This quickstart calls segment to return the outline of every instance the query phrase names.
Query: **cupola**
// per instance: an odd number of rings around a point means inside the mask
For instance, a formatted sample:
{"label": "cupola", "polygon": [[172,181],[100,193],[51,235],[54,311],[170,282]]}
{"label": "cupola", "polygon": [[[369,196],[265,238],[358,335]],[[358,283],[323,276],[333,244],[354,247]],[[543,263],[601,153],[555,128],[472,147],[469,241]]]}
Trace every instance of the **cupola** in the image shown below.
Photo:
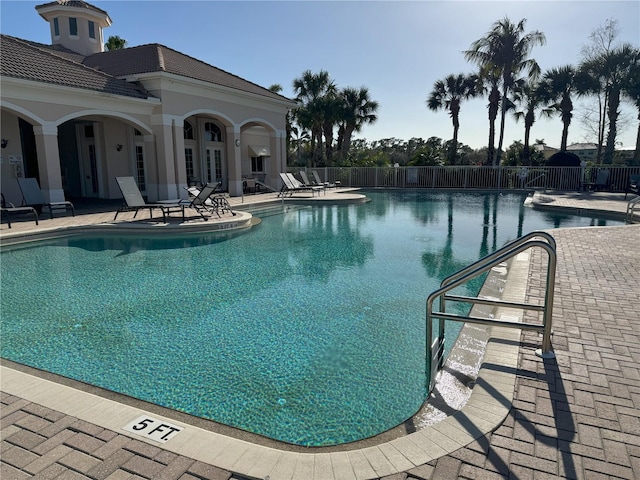
{"label": "cupola", "polygon": [[75,52],[85,56],[104,51],[103,29],[112,23],[108,13],[82,0],[58,0],[35,7],[40,16],[50,23],[52,45],[61,45]]}

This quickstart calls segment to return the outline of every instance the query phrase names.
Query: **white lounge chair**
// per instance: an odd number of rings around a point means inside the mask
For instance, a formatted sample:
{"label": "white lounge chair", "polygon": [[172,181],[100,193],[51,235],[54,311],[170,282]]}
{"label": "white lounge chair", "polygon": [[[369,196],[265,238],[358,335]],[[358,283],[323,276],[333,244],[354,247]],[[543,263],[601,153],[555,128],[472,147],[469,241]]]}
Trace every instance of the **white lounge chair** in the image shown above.
{"label": "white lounge chair", "polygon": [[116,181],[123,195],[124,203],[117,211],[114,218],[114,221],[120,212],[131,211],[135,211],[134,219],[140,209],[149,209],[150,214],[150,218],[153,218],[153,210],[158,209],[162,210],[163,222],[166,223],[166,216],[173,212],[182,212],[182,220],[184,223],[185,217],[184,211],[185,205],[182,203],[146,203],[133,177],[116,177]]}

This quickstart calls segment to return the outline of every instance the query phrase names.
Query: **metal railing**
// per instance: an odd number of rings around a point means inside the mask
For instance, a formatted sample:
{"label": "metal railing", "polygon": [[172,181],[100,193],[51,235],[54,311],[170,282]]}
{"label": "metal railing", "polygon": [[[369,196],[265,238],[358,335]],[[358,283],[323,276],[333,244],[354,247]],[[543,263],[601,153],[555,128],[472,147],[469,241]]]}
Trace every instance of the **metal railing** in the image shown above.
{"label": "metal railing", "polygon": [[[329,167],[307,168],[306,170],[316,170],[323,182],[334,183],[338,180],[342,187],[377,188],[402,188],[512,190],[581,190],[593,184],[599,170],[606,169],[610,171],[606,187],[610,191],[625,191],[630,176],[640,174],[640,166],[618,166],[601,166],[577,167],[517,167],[505,166],[495,167],[473,166],[423,166],[411,167],[407,166],[391,167]],[[294,173],[304,169],[290,169]]]}
{"label": "metal railing", "polygon": [[628,201],[626,209],[626,214],[625,219],[628,224],[634,223],[635,211],[636,209],[640,210],[640,196],[638,196]]}
{"label": "metal railing", "polygon": [[[554,238],[546,232],[534,231],[507,244],[502,248],[444,279],[440,288],[429,295],[426,302],[426,372],[429,376],[428,392],[430,394],[435,384],[437,374],[444,364],[445,325],[446,320],[538,331],[543,334],[541,348],[536,351],[536,355],[546,358],[554,358],[551,343],[551,332],[556,263],[556,244]],[[544,248],[548,255],[545,295],[542,305],[529,303],[514,302],[491,298],[472,297],[449,294],[451,290],[480,275],[520,253],[534,247]],[[458,315],[446,312],[446,300],[535,311],[543,313],[542,324]],[[437,338],[433,338],[433,319],[439,319]],[[434,303],[438,298],[440,306],[439,311],[434,311]],[[534,240],[540,237],[546,241]]]}

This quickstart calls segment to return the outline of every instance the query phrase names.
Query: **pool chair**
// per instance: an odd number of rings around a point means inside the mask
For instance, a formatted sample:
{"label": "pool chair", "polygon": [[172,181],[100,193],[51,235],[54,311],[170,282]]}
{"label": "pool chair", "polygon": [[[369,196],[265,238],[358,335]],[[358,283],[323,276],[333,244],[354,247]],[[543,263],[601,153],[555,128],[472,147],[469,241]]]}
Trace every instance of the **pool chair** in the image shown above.
{"label": "pool chair", "polygon": [[133,177],[116,177],[116,181],[122,193],[124,202],[122,206],[117,210],[114,218],[114,222],[120,212],[135,211],[134,219],[139,210],[149,209],[150,218],[153,218],[153,210],[157,209],[161,210],[163,217],[163,222],[166,223],[166,216],[173,212],[182,212],[182,222],[186,221],[184,211],[185,207],[184,203],[178,202],[174,203],[170,202],[162,203],[146,203]]}
{"label": "pool chair", "polygon": [[303,184],[307,186],[317,187],[321,187],[323,191],[324,190],[326,189],[326,185],[319,183],[315,181],[310,181],[305,171],[300,171],[299,173],[301,177],[302,181]]}
{"label": "pool chair", "polygon": [[602,190],[608,190],[610,186],[610,169],[599,169],[597,172],[595,182],[591,186],[593,191]]}
{"label": "pool chair", "polygon": [[310,191],[311,189],[306,187],[304,188],[298,188],[292,183],[290,178],[287,173],[280,173],[280,176],[283,182],[283,185],[278,195],[280,197],[292,196],[294,192],[301,191]]}
{"label": "pool chair", "polygon": [[301,182],[295,177],[293,173],[286,173],[286,175],[290,181],[294,189],[311,191],[313,196],[317,191],[319,195],[319,193],[324,190],[324,186],[317,186],[305,184]]}
{"label": "pool chair", "polygon": [[233,212],[224,195],[216,194],[219,190],[221,186],[221,181],[216,184],[208,184],[201,188],[194,187],[194,186],[186,188],[190,196],[190,200],[182,201],[187,207],[195,209],[202,217],[205,221],[207,218],[203,212],[216,213],[219,218],[224,211],[229,211],[235,216],[235,212]]}
{"label": "pool chair", "polygon": [[33,213],[36,225],[39,225],[38,218],[38,214],[35,208],[28,206],[15,207],[11,202],[7,203],[3,194],[0,194],[1,198],[0,213],[4,216],[6,216],[8,228],[12,228],[11,225],[11,219],[12,215],[24,213]]}
{"label": "pool chair", "polygon": [[36,178],[27,178],[19,177],[17,181],[23,197],[23,206],[33,207],[39,214],[44,206],[49,208],[50,218],[53,219],[53,210],[71,208],[72,214],[75,217],[75,210],[73,205],[70,201],[50,202],[46,201]]}
{"label": "pool chair", "polygon": [[316,183],[320,185],[324,185],[327,188],[333,188],[337,187],[341,185],[340,181],[335,181],[334,183],[326,182],[322,182],[319,177],[318,172],[314,170],[311,172],[314,178]]}
{"label": "pool chair", "polygon": [[640,174],[638,175],[630,175],[628,183],[625,189],[625,201],[629,192],[638,195],[640,195]]}

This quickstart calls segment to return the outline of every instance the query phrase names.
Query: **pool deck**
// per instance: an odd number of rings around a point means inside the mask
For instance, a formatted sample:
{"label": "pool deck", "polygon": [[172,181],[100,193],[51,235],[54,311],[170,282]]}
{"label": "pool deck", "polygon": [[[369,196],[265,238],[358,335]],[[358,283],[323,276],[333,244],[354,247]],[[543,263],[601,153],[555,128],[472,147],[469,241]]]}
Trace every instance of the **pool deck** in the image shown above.
{"label": "pool deck", "polygon": [[[437,479],[640,478],[640,225],[552,230],[558,252],[552,341],[556,358],[543,360],[533,354],[540,345],[540,334],[494,327],[469,402],[440,422],[399,437],[359,448],[355,445],[323,450],[282,449],[218,433],[150,411],[27,373],[4,362],[0,369],[0,421],[1,448],[0,479],[42,478],[77,479],[248,479],[292,480]],[[627,203],[621,193],[538,193],[533,197],[533,207],[605,212],[623,216]],[[535,302],[540,296],[545,257],[535,249],[530,255],[514,259],[506,277],[505,296],[508,300]],[[110,223],[114,210],[42,221],[39,227],[26,219],[0,228],[0,241],[14,235],[31,235],[39,229]],[[122,429],[143,414],[184,429],[163,444]],[[315,201],[331,201],[332,196],[358,194],[331,192]],[[244,197],[245,204],[267,196]],[[232,199],[235,208],[242,211],[240,199]],[[124,216],[122,226],[135,222]]]}

